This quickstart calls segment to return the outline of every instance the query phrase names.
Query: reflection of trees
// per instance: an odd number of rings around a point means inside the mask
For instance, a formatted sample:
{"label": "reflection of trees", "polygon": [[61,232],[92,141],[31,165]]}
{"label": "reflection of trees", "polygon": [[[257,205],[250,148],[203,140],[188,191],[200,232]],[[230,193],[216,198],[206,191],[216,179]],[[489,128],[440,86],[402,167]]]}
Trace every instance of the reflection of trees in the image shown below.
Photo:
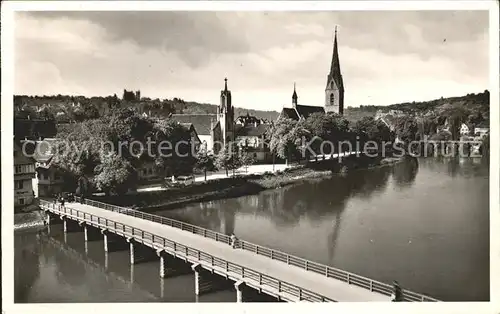
{"label": "reflection of trees", "polygon": [[386,168],[378,168],[374,169],[361,171],[354,171],[343,177],[338,176],[327,179],[311,180],[305,183],[274,190],[265,191],[254,197],[258,197],[259,201],[257,206],[252,206],[247,202],[248,198],[239,198],[244,204],[241,205],[242,211],[247,212],[251,211],[267,217],[274,223],[279,226],[290,226],[298,223],[302,217],[306,217],[312,220],[320,220],[326,216],[342,212],[348,199],[354,196],[360,196],[364,198],[370,197],[374,192],[382,190],[386,187],[390,173],[390,169]]}
{"label": "reflection of trees", "polygon": [[201,203],[197,206],[190,206],[178,211],[168,211],[155,213],[155,214],[164,216],[212,230],[224,233],[229,235],[234,232],[235,224],[235,215],[241,206],[237,199],[227,199],[214,202],[212,201]]}
{"label": "reflection of trees", "polygon": [[14,258],[14,302],[26,302],[31,288],[38,279],[40,275],[40,267],[39,260],[40,252],[38,244],[33,233],[23,233],[15,235]]}
{"label": "reflection of trees", "polygon": [[448,173],[451,177],[455,177],[457,174],[460,168],[459,158],[447,158],[447,165]]}
{"label": "reflection of trees", "polygon": [[455,156],[457,157],[445,157],[429,158],[419,159],[419,164],[421,168],[425,168],[430,170],[434,172],[438,172],[445,173],[452,177],[459,175],[464,177],[487,176],[489,172],[489,164],[487,160],[481,158],[461,157]]}
{"label": "reflection of trees", "polygon": [[306,218],[310,220],[318,221],[330,216],[334,217],[334,227],[332,235],[333,246],[340,227],[341,215],[347,201],[351,197],[369,198],[376,192],[385,189],[391,173],[390,168],[385,167],[367,170],[353,171],[343,177],[337,176],[327,179],[309,180],[302,184],[288,186],[278,189],[264,191],[256,195],[251,195],[237,198],[201,203],[197,206],[190,206],[177,211],[167,211],[155,214],[163,215],[210,229],[230,234],[234,231],[235,218],[236,212],[251,213],[264,217],[280,227],[290,227],[297,224],[301,219]]}
{"label": "reflection of trees", "polygon": [[393,178],[397,185],[401,187],[407,187],[411,186],[414,182],[419,168],[419,163],[417,158],[406,156],[404,161],[396,164],[393,168]]}

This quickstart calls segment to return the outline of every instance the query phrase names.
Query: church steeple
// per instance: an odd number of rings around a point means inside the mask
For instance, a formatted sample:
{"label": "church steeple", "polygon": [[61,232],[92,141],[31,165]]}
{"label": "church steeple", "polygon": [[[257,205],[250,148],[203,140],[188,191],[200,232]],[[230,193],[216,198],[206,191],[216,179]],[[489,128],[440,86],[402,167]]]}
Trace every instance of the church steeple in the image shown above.
{"label": "church steeple", "polygon": [[343,80],[340,68],[340,63],[339,58],[337,38],[337,27],[335,27],[335,32],[333,46],[333,51],[331,64],[329,73],[327,77],[327,81],[325,91],[325,112],[334,112],[341,115],[343,114],[344,96],[344,87]]}
{"label": "church steeple", "polygon": [[[332,58],[330,70],[330,72],[328,76],[328,80],[332,79],[333,78],[338,86],[340,88],[338,89],[343,88],[343,82],[340,67],[337,38],[337,25],[335,28],[334,42]],[[328,81],[327,84],[329,83]]]}
{"label": "church steeple", "polygon": [[222,140],[224,145],[229,141],[233,141],[233,133],[234,113],[234,109],[232,106],[231,92],[228,88],[227,83],[228,79],[226,77],[224,80],[224,90],[221,90],[220,103],[218,110],[218,114],[217,119],[220,124],[220,127],[222,135]]}
{"label": "church steeple", "polygon": [[292,104],[294,108],[298,103],[298,97],[296,91],[296,85],[294,81],[294,89],[292,97]]}

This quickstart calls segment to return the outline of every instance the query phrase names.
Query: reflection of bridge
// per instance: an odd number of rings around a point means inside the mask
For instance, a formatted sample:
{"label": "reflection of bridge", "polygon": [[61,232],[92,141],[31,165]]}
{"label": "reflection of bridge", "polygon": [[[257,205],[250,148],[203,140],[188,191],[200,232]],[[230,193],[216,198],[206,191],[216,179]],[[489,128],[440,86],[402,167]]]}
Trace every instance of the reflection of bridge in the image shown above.
{"label": "reflection of bridge", "polygon": [[[46,236],[43,240],[54,248],[58,250],[68,257],[73,261],[84,266],[85,268],[90,267],[94,270],[107,275],[110,275],[121,283],[126,285],[130,285],[132,283],[136,284],[133,279],[133,273],[131,270],[131,278],[126,278],[119,274],[118,273],[109,271],[107,267],[107,259],[109,258],[107,254],[105,254],[105,261],[106,261],[104,266],[100,264],[77,250],[66,244],[50,236]],[[141,291],[144,291],[149,298],[155,299],[158,297],[150,292],[139,287]],[[41,235],[37,235],[37,237],[41,237]]]}
{"label": "reflection of bridge", "polygon": [[[239,241],[237,250],[229,247],[230,238],[226,235],[170,219],[112,205],[86,200],[85,204],[69,203],[65,208],[42,200],[40,206],[53,218],[58,216],[63,220],[65,233],[72,228],[83,228],[87,240],[89,231],[94,228],[99,228],[104,237],[104,249],[109,250],[113,237],[127,242],[130,249],[130,261],[133,265],[139,259],[155,251],[160,259],[160,276],[164,277],[172,272],[191,270],[195,273],[195,295],[235,287],[238,301],[253,300],[272,297],[289,302],[302,301],[389,301],[389,296],[392,292],[391,286],[380,282],[263,247],[244,241]],[[405,301],[435,301],[437,300],[405,290]],[[185,266],[192,264],[190,268]]]}

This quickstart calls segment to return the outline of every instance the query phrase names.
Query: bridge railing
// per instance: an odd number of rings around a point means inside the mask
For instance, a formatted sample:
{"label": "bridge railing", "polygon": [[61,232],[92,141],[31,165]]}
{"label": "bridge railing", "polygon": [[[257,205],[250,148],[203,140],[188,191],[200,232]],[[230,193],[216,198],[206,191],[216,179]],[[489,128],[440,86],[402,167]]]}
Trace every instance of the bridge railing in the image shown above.
{"label": "bridge railing", "polygon": [[[313,272],[332,278],[376,292],[389,296],[393,293],[393,288],[391,285],[336,268],[311,261],[273,249],[262,246],[243,240],[238,240],[238,247],[245,250],[276,260]],[[139,211],[132,209],[104,203],[93,200],[85,199],[85,204],[96,207],[163,224],[209,238],[219,242],[230,244],[230,236],[197,226],[172,219]],[[417,302],[422,302],[427,301],[434,302],[438,302],[439,300],[425,295],[410,291],[405,289],[403,295],[404,301]]]}
{"label": "bridge railing", "polygon": [[149,232],[111,219],[104,218],[64,206],[41,200],[40,205],[41,207],[57,214],[67,216],[79,222],[85,222],[86,224],[111,231],[119,235],[132,238],[155,249],[162,249],[173,252],[177,255],[193,263],[197,263],[201,264],[205,267],[240,279],[246,279],[247,284],[252,284],[272,293],[276,291],[282,296],[285,294],[292,300],[296,298],[301,301],[318,302],[335,302],[335,300],[330,299],[316,293],[270,276],[228,261],[196,249]]}

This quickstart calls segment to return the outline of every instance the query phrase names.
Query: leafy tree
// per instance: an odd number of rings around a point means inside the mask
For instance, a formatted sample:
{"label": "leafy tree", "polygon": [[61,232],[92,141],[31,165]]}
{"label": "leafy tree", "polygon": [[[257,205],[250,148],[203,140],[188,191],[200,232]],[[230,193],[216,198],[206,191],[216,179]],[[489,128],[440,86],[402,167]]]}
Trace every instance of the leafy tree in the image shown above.
{"label": "leafy tree", "polygon": [[117,155],[113,154],[108,156],[101,156],[101,163],[95,169],[96,177],[95,175],[94,181],[98,189],[108,194],[125,194],[129,189],[136,188],[137,180],[137,173],[130,163]]}
{"label": "leafy tree", "polygon": [[195,168],[203,171],[204,175],[204,179],[206,182],[207,178],[207,171],[211,170],[215,167],[214,156],[212,155],[207,154],[206,150],[199,150],[196,156],[196,161]]}
{"label": "leafy tree", "polygon": [[215,166],[220,170],[225,169],[226,173],[226,176],[228,176],[228,170],[232,170],[234,176],[234,171],[241,166],[241,159],[239,154],[237,145],[234,143],[230,143],[222,148],[215,157]]}
{"label": "leafy tree", "polygon": [[242,152],[240,156],[240,161],[242,166],[245,167],[245,171],[248,172],[248,167],[256,162],[255,161],[255,160],[251,154],[247,152]]}
{"label": "leafy tree", "polygon": [[[311,144],[311,148],[316,152],[320,152],[322,141],[329,141],[335,146],[340,141],[344,140],[348,137],[349,129],[348,127],[349,123],[346,119],[338,115],[333,114],[313,113],[304,122],[304,129],[306,130],[305,135],[309,141],[315,137],[318,139]],[[320,153],[334,153],[332,152],[324,151]],[[330,146],[322,147],[324,148],[330,148]]]}
{"label": "leafy tree", "polygon": [[156,142],[159,144],[161,143],[168,144],[161,147],[153,145],[153,151],[157,154],[155,158],[156,163],[166,176],[187,174],[191,174],[196,163],[196,158],[190,132],[180,124],[172,120],[159,119],[154,121],[154,129]]}
{"label": "leafy tree", "polygon": [[278,119],[274,125],[271,133],[270,144],[270,150],[278,156],[283,159],[289,160],[293,156],[297,156],[303,148],[302,145],[302,137],[308,135],[308,131],[304,128],[302,120],[298,122],[288,118]]}
{"label": "leafy tree", "polygon": [[388,126],[383,122],[379,120],[375,120],[374,117],[364,117],[357,121],[351,130],[354,132],[363,140],[368,140],[378,142],[376,143],[388,142],[391,140],[392,136],[391,132]]}
{"label": "leafy tree", "polygon": [[405,149],[408,149],[409,144],[417,139],[418,127],[416,120],[410,116],[404,116],[396,118],[395,126],[395,130],[396,134],[401,141],[405,144]]}

